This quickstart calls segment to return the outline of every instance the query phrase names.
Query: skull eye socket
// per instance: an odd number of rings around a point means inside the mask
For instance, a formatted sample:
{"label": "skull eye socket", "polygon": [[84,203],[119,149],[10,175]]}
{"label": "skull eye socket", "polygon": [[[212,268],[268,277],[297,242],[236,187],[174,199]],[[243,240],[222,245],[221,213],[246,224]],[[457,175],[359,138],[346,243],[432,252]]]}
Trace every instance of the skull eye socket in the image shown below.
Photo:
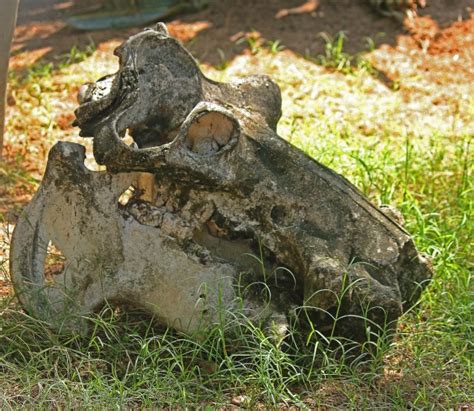
{"label": "skull eye socket", "polygon": [[186,147],[193,152],[200,155],[212,155],[219,152],[236,140],[237,125],[234,119],[220,112],[212,111],[204,114],[194,119],[187,132],[185,143]]}

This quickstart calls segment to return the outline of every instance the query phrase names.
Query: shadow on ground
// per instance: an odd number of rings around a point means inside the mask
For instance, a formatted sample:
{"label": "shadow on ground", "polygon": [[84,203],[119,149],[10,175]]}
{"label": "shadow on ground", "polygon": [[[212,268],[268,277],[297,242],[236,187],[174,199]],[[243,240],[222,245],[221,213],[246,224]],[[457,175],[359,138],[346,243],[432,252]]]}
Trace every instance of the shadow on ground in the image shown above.
{"label": "shadow on ground", "polygon": [[[254,0],[221,0],[213,3],[210,7],[197,13],[180,15],[168,21],[172,34],[185,41],[192,52],[201,62],[216,65],[225,60],[231,60],[249,45],[236,40],[245,32],[257,32],[267,41],[278,41],[287,48],[300,54],[315,56],[324,52],[325,41],[320,34],[325,33],[333,37],[339,32],[344,31],[347,35],[345,50],[353,54],[368,49],[368,38],[377,44],[396,44],[398,36],[404,33],[404,26],[398,21],[375,13],[366,0],[320,0],[320,4],[315,12],[291,15],[277,20],[275,16],[281,9],[294,7],[302,4],[303,0],[271,0],[258,2]],[[98,0],[21,0],[19,15],[13,50],[13,67],[31,64],[38,59],[52,60],[59,55],[67,52],[74,46],[83,47],[91,43],[99,45],[110,40],[122,40],[142,28],[83,32],[70,28],[65,23],[65,18],[76,12],[85,11],[96,5]],[[444,27],[462,18],[467,18],[474,5],[474,0],[430,0],[426,8],[420,11],[420,15],[430,16],[439,26]]]}

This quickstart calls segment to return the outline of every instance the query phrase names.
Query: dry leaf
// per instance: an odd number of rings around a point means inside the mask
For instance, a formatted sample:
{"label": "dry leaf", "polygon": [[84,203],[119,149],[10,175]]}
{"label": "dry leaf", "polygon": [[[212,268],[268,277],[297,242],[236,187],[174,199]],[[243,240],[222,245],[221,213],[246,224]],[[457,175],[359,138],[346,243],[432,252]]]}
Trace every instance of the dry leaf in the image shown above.
{"label": "dry leaf", "polygon": [[292,8],[286,9],[280,9],[275,16],[276,19],[280,19],[287,16],[291,14],[299,14],[310,13],[315,12],[319,5],[319,0],[309,0],[300,6]]}

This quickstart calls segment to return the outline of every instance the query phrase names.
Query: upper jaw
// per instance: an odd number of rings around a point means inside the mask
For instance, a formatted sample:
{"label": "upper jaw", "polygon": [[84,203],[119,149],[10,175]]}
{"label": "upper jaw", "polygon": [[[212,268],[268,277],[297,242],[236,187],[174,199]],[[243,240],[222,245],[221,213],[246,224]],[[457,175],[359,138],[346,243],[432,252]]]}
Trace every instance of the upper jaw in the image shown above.
{"label": "upper jaw", "polygon": [[118,72],[114,74],[105,76],[93,83],[88,83],[82,86],[78,93],[77,98],[79,106],[75,111],[76,119],[72,125],[80,127],[80,137],[94,137],[98,127],[99,127],[112,116],[121,111],[120,108],[126,96],[137,87],[137,77],[133,68],[127,64],[120,68]]}
{"label": "upper jaw", "polygon": [[75,111],[76,119],[72,125],[80,127],[80,136],[85,137],[93,137],[97,125],[102,122],[105,117],[107,117],[107,113],[114,104],[117,95],[119,91],[119,82],[118,75],[111,75],[101,78],[96,82],[83,85],[78,92],[77,99],[80,105]]}
{"label": "upper jaw", "polygon": [[89,103],[90,102],[97,102],[106,97],[110,95],[111,90],[113,82],[115,75],[107,75],[98,80],[94,83],[87,83],[82,86],[79,90],[77,97],[78,102],[80,105]]}

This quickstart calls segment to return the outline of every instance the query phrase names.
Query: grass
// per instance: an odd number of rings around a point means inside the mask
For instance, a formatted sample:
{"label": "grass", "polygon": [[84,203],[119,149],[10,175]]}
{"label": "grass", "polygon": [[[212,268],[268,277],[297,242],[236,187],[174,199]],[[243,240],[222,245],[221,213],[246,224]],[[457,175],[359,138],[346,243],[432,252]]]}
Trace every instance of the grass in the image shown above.
{"label": "grass", "polygon": [[[364,70],[371,74],[376,75],[380,73],[373,67],[370,61],[365,58],[363,53],[360,53],[354,56],[346,52],[344,48],[345,44],[346,36],[345,32],[340,31],[334,37],[324,32],[319,35],[325,40],[324,54],[320,55],[315,58],[310,55],[305,56],[310,60],[329,69],[340,72],[344,74],[349,74],[363,71]],[[367,47],[370,51],[374,51],[374,40],[366,37]]]}
{"label": "grass", "polygon": [[[242,317],[232,332],[218,324],[201,340],[161,328],[142,313],[106,307],[100,315],[91,318],[92,330],[88,336],[57,335],[40,322],[23,313],[10,295],[0,301],[0,408],[95,408],[200,407],[207,409],[235,404],[245,407],[279,408],[292,405],[302,408],[328,407],[401,409],[452,408],[474,404],[473,377],[474,329],[473,248],[472,126],[474,118],[473,106],[460,104],[456,95],[446,101],[447,108],[432,109],[429,88],[418,112],[413,110],[403,93],[409,90],[411,78],[399,78],[400,91],[387,88],[365,69],[337,70],[343,49],[325,56],[327,62],[321,66],[287,52],[278,52],[279,43],[269,50],[255,49],[254,54],[240,57],[218,69],[205,68],[210,77],[225,80],[231,76],[265,72],[275,78],[282,88],[284,105],[278,133],[320,161],[346,176],[376,204],[393,204],[403,212],[408,230],[414,237],[419,249],[432,256],[435,276],[416,307],[401,318],[393,342],[379,341],[370,361],[350,362],[336,339],[327,342],[316,332],[303,336],[295,328],[283,343],[277,343]],[[57,115],[75,106],[70,95],[81,84],[111,71],[111,56],[97,52],[83,61],[55,70],[34,68],[36,79],[14,83],[17,104],[9,112],[8,135],[8,153],[24,152],[21,160],[34,158],[43,168],[47,149],[56,139],[72,136],[76,131],[60,127]],[[8,163],[2,163],[8,184],[18,182],[35,187],[25,174],[17,173]],[[27,130],[37,130],[42,140],[30,139]],[[6,258],[0,272],[8,279]],[[46,121],[39,121],[35,113],[46,116]],[[448,121],[447,110],[456,121]]]}

